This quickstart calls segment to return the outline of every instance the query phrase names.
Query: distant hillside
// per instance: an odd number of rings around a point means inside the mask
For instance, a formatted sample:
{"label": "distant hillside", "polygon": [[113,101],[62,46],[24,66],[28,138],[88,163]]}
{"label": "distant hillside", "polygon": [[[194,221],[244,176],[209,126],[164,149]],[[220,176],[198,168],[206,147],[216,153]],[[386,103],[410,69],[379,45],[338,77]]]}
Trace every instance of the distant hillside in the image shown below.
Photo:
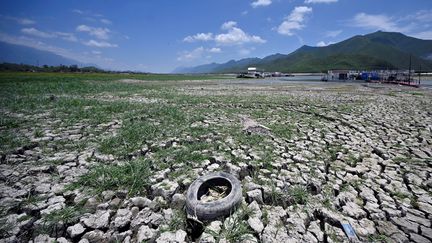
{"label": "distant hillside", "polygon": [[69,59],[59,55],[53,53],[48,51],[44,51],[33,48],[20,45],[16,45],[3,42],[0,42],[0,62],[13,63],[22,64],[35,65],[39,64],[40,66],[45,65],[53,66],[64,65],[87,65],[89,64],[84,64],[75,60]]}
{"label": "distant hillside", "polygon": [[181,70],[184,72],[193,73],[199,73],[203,72],[208,73],[241,72],[246,70],[248,66],[252,66],[269,71],[294,72],[319,72],[331,69],[408,69],[410,56],[411,55],[413,69],[432,70],[432,40],[423,40],[407,36],[400,33],[379,31],[374,33],[362,36],[356,36],[341,42],[324,47],[319,47],[303,46],[295,51],[287,55],[277,54],[266,57],[262,59],[256,58],[250,58],[237,61],[232,60],[223,64],[211,64]]}

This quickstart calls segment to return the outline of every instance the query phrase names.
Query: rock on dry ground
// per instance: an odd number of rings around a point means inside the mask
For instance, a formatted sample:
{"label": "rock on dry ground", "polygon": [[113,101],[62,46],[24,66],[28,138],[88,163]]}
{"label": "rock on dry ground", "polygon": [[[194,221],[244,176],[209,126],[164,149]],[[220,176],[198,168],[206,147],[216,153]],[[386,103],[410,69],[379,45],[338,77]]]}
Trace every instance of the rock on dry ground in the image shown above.
{"label": "rock on dry ground", "polygon": [[[28,127],[17,128],[28,137],[28,143],[24,146],[2,152],[0,168],[1,242],[54,242],[184,242],[188,241],[211,242],[349,242],[341,226],[342,221],[352,225],[360,241],[432,242],[432,92],[428,90],[376,84],[283,84],[275,85],[220,81],[176,83],[170,92],[192,98],[209,97],[198,102],[163,102],[188,114],[201,111],[204,117],[183,126],[204,131],[201,135],[176,133],[171,137],[147,142],[143,148],[125,157],[99,152],[99,142],[108,137],[117,136],[127,119],[120,115],[107,123],[88,125],[85,120],[71,124],[44,114],[23,115],[3,108],[2,115],[33,120],[42,130],[38,136]],[[204,223],[202,231],[191,229],[184,214],[185,194],[188,186],[197,176],[221,170],[233,173],[242,181],[244,198],[241,211],[225,219]],[[89,187],[98,185],[85,185],[81,188],[68,189],[68,185],[91,171],[96,164],[113,165],[145,158],[152,161],[152,171],[145,179],[151,182],[139,195],[130,195],[127,188],[101,191],[88,191]],[[174,152],[198,142],[212,144],[211,148],[199,148],[192,152],[199,161],[183,161],[176,164]],[[153,105],[164,97],[141,97],[122,95],[120,101],[105,98],[118,96],[105,93],[99,97],[101,102],[138,102],[145,100],[141,105]],[[156,126],[161,122],[157,118],[143,117]],[[82,144],[79,150],[58,144]],[[96,93],[90,99],[99,99]],[[135,85],[133,81],[122,85]]]}

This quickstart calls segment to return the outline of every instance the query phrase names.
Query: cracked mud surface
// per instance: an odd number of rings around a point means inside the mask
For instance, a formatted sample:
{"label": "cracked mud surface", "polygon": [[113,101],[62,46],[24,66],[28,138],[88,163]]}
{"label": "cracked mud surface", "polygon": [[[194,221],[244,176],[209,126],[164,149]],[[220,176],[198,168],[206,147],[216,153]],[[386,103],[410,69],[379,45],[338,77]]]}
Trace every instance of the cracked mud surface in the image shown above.
{"label": "cracked mud surface", "polygon": [[[361,242],[430,242],[432,238],[432,94],[431,90],[375,84],[253,84],[237,80],[175,81],[91,81],[2,82],[1,100],[0,195],[0,242],[140,242],[144,241],[169,242],[349,242],[340,224],[350,223]],[[184,211],[185,193],[189,185],[199,176],[214,171],[226,171],[238,177],[243,185],[243,204],[231,216],[205,223],[199,232],[188,224]]]}

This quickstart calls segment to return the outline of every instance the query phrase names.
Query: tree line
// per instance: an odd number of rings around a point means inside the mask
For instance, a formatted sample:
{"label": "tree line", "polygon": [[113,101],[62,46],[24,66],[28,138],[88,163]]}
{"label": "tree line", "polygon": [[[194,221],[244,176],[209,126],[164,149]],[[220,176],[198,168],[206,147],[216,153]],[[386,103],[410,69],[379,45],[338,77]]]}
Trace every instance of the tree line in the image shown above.
{"label": "tree line", "polygon": [[83,67],[78,67],[77,65],[73,65],[67,66],[68,65],[50,66],[49,65],[37,66],[24,64],[6,63],[0,63],[0,72],[61,72],[66,73],[64,72],[73,73],[141,73],[143,72],[123,71],[125,72],[113,71],[109,71],[98,68],[93,66]]}

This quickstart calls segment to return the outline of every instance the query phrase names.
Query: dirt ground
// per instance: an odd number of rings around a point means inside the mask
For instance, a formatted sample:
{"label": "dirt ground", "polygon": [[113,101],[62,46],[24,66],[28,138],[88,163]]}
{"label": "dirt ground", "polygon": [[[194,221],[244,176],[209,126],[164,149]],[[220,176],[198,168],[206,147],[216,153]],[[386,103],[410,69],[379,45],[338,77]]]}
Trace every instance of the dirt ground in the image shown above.
{"label": "dirt ground", "polygon": [[[25,79],[19,82],[1,81],[0,158],[0,242],[184,242],[349,242],[341,224],[351,224],[360,242],[432,242],[432,90],[392,85],[357,83],[284,82],[245,80],[142,81],[132,79],[116,81],[62,80],[50,79],[34,82]],[[184,210],[186,189],[198,176],[222,170],[234,175],[242,182],[243,202],[231,215],[194,227],[190,225]]]}

